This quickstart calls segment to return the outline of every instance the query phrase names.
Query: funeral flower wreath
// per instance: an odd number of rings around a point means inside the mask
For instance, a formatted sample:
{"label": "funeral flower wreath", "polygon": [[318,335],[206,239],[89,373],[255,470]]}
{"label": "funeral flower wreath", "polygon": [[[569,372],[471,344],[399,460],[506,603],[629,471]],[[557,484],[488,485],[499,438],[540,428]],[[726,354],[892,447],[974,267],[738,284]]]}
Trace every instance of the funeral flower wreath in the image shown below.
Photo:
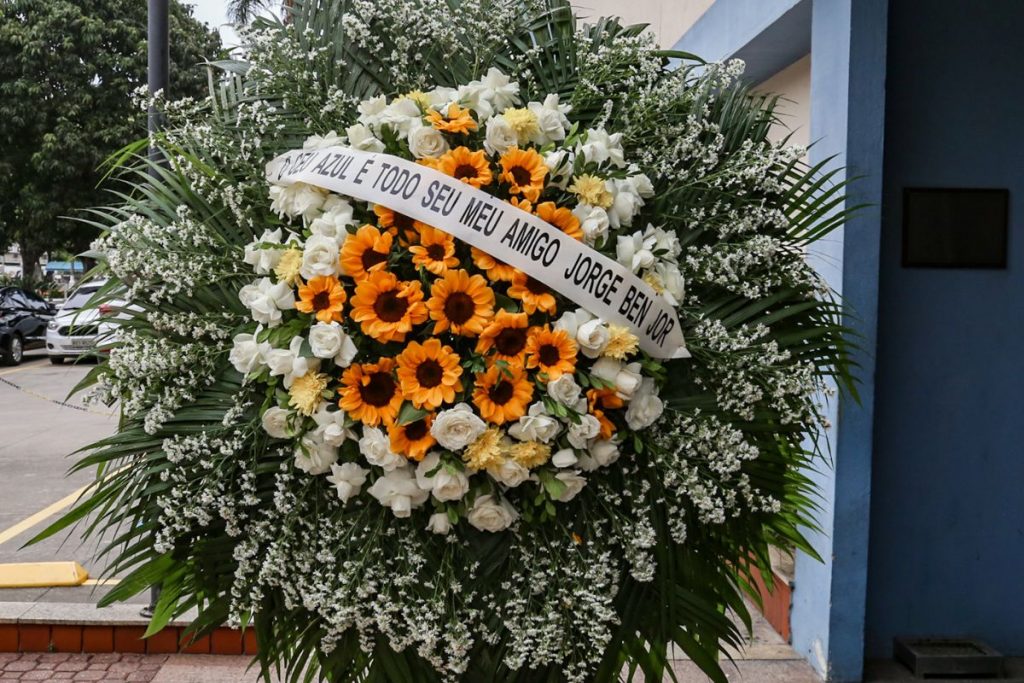
{"label": "funeral flower wreath", "polygon": [[46,534],[90,515],[124,579],[103,601],[125,600],[154,583],[163,589],[150,630],[197,606],[196,634],[226,623],[256,629],[263,666],[334,681],[602,681],[642,674],[660,680],[674,643],[718,681],[720,648],[740,641],[751,574],[767,569],[770,543],[809,549],[800,527],[812,524],[813,489],[802,468],[813,464],[825,422],[819,400],[847,376],[841,309],[805,258],[805,249],[843,221],[841,185],[802,162],[804,150],[768,140],[773,100],[751,95],[737,79],[742,65],[701,64],[688,55],[659,51],[640,27],[580,23],[561,0],[321,2],[298,0],[286,24],[260,20],[246,36],[246,61],[211,64],[213,91],[207,101],[163,102],[168,128],[153,140],[163,163],[137,160],[144,140],[114,160],[127,187],[116,206],[92,212],[103,234],[92,248],[110,282],[96,299],[130,299],[108,359],[89,376],[100,399],[120,402],[124,417],[119,433],[95,445],[77,466],[99,472],[92,494]]}

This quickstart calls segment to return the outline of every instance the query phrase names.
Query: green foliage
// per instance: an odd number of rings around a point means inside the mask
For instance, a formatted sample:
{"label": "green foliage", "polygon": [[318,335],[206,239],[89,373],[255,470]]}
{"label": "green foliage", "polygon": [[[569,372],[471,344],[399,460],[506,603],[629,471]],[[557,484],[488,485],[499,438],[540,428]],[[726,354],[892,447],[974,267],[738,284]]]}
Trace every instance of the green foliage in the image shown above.
{"label": "green foliage", "polygon": [[[101,178],[100,166],[107,156],[145,133],[145,112],[132,102],[132,93],[146,84],[146,3],[136,0],[7,0],[0,4],[0,188],[0,245],[19,242],[26,263],[36,264],[39,254],[62,247],[78,253],[96,236],[95,231],[72,221],[69,216],[82,207],[101,203],[104,199],[97,186]],[[170,4],[170,48],[171,64],[169,97],[204,97],[207,79],[199,64],[221,53],[219,35],[193,18],[191,8],[175,0]]]}

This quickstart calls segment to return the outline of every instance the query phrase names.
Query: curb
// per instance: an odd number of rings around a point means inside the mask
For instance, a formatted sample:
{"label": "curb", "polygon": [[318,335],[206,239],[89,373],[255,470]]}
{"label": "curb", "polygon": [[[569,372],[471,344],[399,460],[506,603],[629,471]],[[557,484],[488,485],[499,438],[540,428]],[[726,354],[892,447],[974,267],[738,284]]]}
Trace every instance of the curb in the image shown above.
{"label": "curb", "polygon": [[138,614],[145,605],[122,604],[101,608],[85,603],[26,603],[0,602],[0,652],[116,653],[163,654],[255,655],[257,651],[255,632],[250,629],[244,631],[223,627],[194,641],[182,642],[185,627],[190,623],[190,614],[172,622],[160,632],[146,639],[142,638],[149,621]]}

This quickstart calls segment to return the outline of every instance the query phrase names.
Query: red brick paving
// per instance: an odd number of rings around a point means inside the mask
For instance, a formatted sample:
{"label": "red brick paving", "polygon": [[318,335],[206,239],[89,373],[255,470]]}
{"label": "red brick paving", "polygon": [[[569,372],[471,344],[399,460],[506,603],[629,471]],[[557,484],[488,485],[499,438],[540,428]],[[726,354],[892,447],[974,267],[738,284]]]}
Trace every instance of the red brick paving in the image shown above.
{"label": "red brick paving", "polygon": [[0,682],[47,680],[90,681],[112,682],[121,681],[134,681],[145,683],[153,680],[167,659],[166,655],[109,654],[23,653],[0,653]]}

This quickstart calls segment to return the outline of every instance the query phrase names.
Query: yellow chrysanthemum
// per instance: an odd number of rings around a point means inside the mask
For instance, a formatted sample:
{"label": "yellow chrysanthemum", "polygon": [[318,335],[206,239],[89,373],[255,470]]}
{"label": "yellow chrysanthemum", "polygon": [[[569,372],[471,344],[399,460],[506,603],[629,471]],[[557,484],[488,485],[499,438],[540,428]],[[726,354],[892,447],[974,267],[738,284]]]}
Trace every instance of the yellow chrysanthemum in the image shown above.
{"label": "yellow chrysanthemum", "polygon": [[286,249],[274,271],[275,275],[279,281],[294,286],[299,280],[303,254],[300,249]]}
{"label": "yellow chrysanthemum", "polygon": [[302,414],[310,417],[318,408],[328,383],[328,378],[326,374],[313,371],[309,371],[305,375],[295,378],[289,390],[289,404]]}
{"label": "yellow chrysanthemum", "polygon": [[473,472],[492,467],[500,466],[504,460],[506,447],[503,443],[503,432],[496,428],[489,428],[464,450],[462,457],[468,468]]}
{"label": "yellow chrysanthemum", "polygon": [[603,179],[587,174],[574,177],[574,183],[568,187],[568,191],[573,193],[584,203],[606,209],[612,206],[614,198],[607,188]]}
{"label": "yellow chrysanthemum", "polygon": [[544,464],[549,460],[551,453],[551,446],[534,441],[527,441],[514,444],[510,449],[510,456],[521,465],[527,468],[533,468]]}
{"label": "yellow chrysanthemum", "polygon": [[539,132],[540,128],[538,118],[533,112],[526,108],[509,108],[504,111],[502,116],[516,134],[520,144],[523,144],[531,139]]}
{"label": "yellow chrysanthemum", "polygon": [[621,360],[623,360],[637,351],[638,347],[638,338],[626,327],[612,323],[609,326],[609,341],[602,355]]}
{"label": "yellow chrysanthemum", "polygon": [[399,97],[399,99],[409,99],[417,103],[422,109],[426,110],[430,105],[429,97],[423,91],[416,89],[405,94]]}

